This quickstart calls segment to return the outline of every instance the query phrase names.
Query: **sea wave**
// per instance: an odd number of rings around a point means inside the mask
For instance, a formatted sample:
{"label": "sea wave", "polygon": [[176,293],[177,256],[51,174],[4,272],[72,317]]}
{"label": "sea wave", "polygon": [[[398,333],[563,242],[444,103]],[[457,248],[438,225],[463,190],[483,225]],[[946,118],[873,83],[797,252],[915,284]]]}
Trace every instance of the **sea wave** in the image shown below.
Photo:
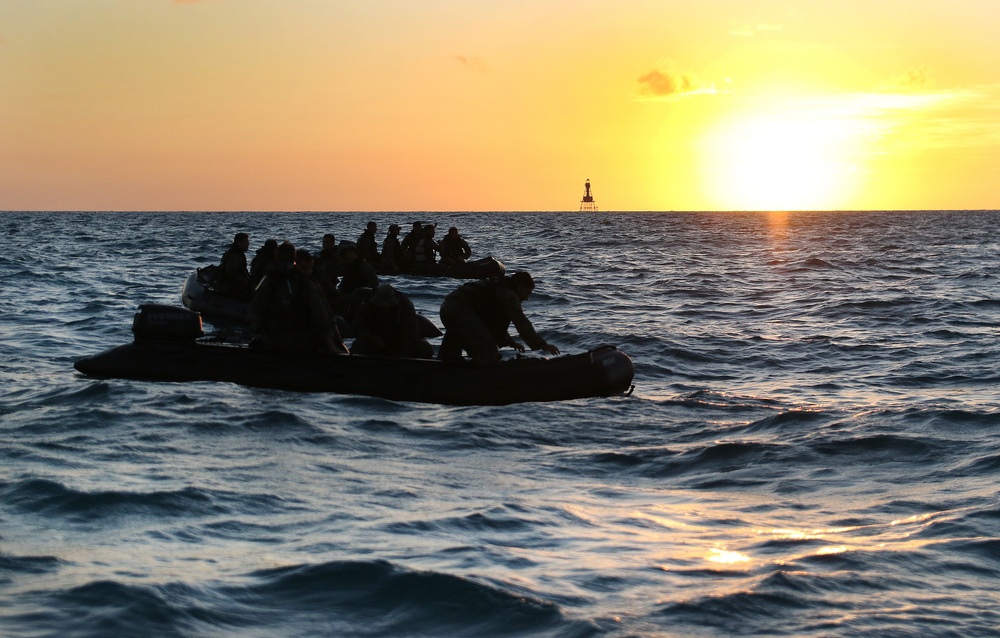
{"label": "sea wave", "polygon": [[[1000,473],[997,316],[1000,292],[994,233],[1000,213],[577,214],[0,213],[9,246],[0,257],[0,368],[3,445],[0,449],[0,633],[11,636],[618,635],[730,636],[996,635],[1000,524],[995,485]],[[208,382],[177,384],[88,379],[71,369],[75,359],[131,340],[131,320],[139,303],[178,304],[181,282],[196,267],[216,262],[236,231],[250,231],[254,244],[273,236],[317,249],[324,231],[352,239],[371,217],[383,226],[419,217],[459,227],[478,255],[493,253],[511,270],[528,269],[540,283],[524,308],[540,333],[567,353],[609,342],[634,358],[633,395],[542,404],[453,407],[324,394],[293,393]],[[391,278],[432,321],[455,280]]]}

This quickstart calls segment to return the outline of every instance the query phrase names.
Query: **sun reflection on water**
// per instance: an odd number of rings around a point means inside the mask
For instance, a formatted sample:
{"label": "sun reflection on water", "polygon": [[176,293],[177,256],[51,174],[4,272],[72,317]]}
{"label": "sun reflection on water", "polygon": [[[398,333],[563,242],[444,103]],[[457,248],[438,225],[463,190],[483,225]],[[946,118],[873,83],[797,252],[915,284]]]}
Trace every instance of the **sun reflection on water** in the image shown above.
{"label": "sun reflection on water", "polygon": [[739,552],[717,548],[712,548],[706,558],[707,562],[733,565],[731,564],[749,563],[752,559],[745,554]]}

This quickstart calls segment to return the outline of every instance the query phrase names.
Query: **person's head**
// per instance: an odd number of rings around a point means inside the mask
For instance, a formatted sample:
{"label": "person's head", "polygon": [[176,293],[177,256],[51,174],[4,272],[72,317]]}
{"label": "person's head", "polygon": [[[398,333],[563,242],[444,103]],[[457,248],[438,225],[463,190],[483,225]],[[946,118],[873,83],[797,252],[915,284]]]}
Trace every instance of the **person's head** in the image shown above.
{"label": "person's head", "polygon": [[272,238],[265,241],[261,248],[261,252],[266,255],[272,255],[272,256],[276,253],[278,246],[278,242]]}
{"label": "person's head", "polygon": [[245,251],[249,248],[250,242],[248,233],[238,232],[234,237],[233,245],[239,248],[240,250]]}
{"label": "person's head", "polygon": [[423,233],[425,237],[433,237],[435,233],[435,227],[430,224],[423,226]]}
{"label": "person's head", "polygon": [[299,249],[295,251],[295,269],[301,273],[302,275],[307,277],[312,274],[314,265],[314,259],[307,249]]}
{"label": "person's head", "polygon": [[276,254],[276,265],[280,268],[292,268],[295,264],[295,258],[296,250],[294,244],[288,241],[285,241],[277,247]]}
{"label": "person's head", "polygon": [[336,240],[335,235],[331,233],[323,234],[322,243],[322,249],[336,249]]}
{"label": "person's head", "polygon": [[352,263],[358,260],[359,254],[357,244],[353,242],[344,241],[346,242],[341,242],[338,253],[342,261],[346,263]]}
{"label": "person's head", "polygon": [[391,284],[387,283],[380,283],[374,292],[368,299],[368,303],[378,308],[390,308],[396,306],[398,303],[395,290]]}
{"label": "person's head", "polygon": [[457,227],[450,227],[448,233],[448,235],[453,237],[457,237],[459,233]]}
{"label": "person's head", "polygon": [[366,226],[367,230],[372,232],[372,233],[376,232],[377,228],[377,224],[373,221],[369,221]]}
{"label": "person's head", "polygon": [[400,226],[396,224],[391,224],[388,228],[388,234],[391,236],[398,235],[400,231]]}
{"label": "person's head", "polygon": [[510,278],[510,284],[519,298],[523,301],[527,300],[532,292],[535,286],[534,282],[530,274],[524,271],[517,271]]}
{"label": "person's head", "polygon": [[414,221],[412,225],[412,231],[415,232],[420,232],[422,228],[422,223],[418,221]]}

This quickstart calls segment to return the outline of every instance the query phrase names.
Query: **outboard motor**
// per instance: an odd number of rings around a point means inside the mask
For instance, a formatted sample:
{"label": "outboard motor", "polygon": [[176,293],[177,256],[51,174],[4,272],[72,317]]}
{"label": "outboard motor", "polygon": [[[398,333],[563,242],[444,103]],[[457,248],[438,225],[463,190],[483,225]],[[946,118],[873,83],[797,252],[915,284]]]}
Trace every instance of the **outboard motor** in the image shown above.
{"label": "outboard motor", "polygon": [[155,304],[144,304],[139,306],[139,312],[135,315],[132,328],[136,342],[189,342],[205,335],[200,313],[192,311],[187,308]]}

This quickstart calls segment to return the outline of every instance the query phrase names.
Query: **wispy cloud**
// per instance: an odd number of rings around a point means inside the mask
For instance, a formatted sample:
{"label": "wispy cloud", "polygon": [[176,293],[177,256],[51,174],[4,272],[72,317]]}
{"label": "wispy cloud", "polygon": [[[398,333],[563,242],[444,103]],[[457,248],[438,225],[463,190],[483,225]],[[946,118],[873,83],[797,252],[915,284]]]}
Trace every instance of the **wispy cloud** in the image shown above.
{"label": "wispy cloud", "polygon": [[737,37],[741,37],[750,38],[762,34],[779,32],[784,29],[784,25],[780,24],[764,23],[756,23],[752,24],[743,24],[736,26],[730,30],[730,35]]}
{"label": "wispy cloud", "polygon": [[969,88],[920,92],[911,91],[891,93],[881,93],[870,96],[866,104],[871,115],[889,123],[889,131],[900,135],[898,142],[928,148],[945,149],[995,147],[1000,144],[1000,132],[996,125],[1000,107],[1000,86],[993,85]]}
{"label": "wispy cloud", "polygon": [[713,95],[719,92],[714,84],[704,83],[695,73],[675,71],[669,68],[656,68],[637,78],[639,85],[639,99],[648,100],[670,100],[699,95]]}
{"label": "wispy cloud", "polygon": [[489,69],[486,63],[483,59],[476,57],[471,57],[463,55],[457,55],[453,58],[465,68],[481,73],[487,73]]}
{"label": "wispy cloud", "polygon": [[881,88],[884,91],[926,91],[934,87],[934,80],[930,73],[926,68],[921,67],[908,69],[884,82]]}
{"label": "wispy cloud", "polygon": [[1000,145],[1000,133],[995,124],[1000,113],[1000,85],[949,90],[886,90],[817,98],[789,106],[789,112],[812,120],[838,124],[840,130],[849,130],[868,141],[865,147],[870,155],[892,155],[903,151],[948,149],[995,148]]}

